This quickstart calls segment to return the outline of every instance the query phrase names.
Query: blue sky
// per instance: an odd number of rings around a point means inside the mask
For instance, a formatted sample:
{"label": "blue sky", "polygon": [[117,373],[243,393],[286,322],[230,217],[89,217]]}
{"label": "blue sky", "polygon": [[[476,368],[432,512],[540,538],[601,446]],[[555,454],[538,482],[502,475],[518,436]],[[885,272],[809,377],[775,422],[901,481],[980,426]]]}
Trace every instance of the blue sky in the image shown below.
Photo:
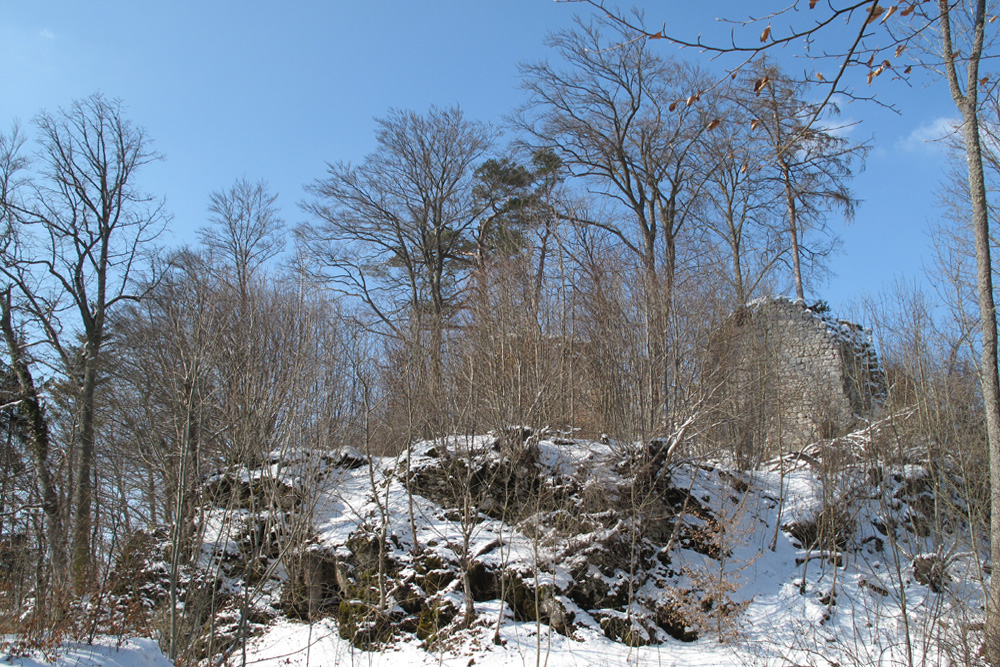
{"label": "blue sky", "polygon": [[[193,230],[205,223],[209,193],[228,187],[236,178],[266,179],[278,194],[283,216],[292,224],[305,219],[298,207],[303,185],[323,175],[326,161],[359,160],[374,147],[373,120],[392,107],[418,110],[460,103],[468,117],[496,123],[523,99],[518,87],[517,62],[545,57],[544,34],[569,26],[583,5],[545,0],[353,0],[264,3],[257,0],[153,3],[95,0],[88,2],[0,1],[0,129],[6,130],[16,118],[26,124],[41,109],[52,110],[97,91],[124,100],[131,120],[144,127],[166,159],[146,169],[141,182],[147,191],[164,196],[174,217],[171,243],[194,241]],[[944,171],[941,145],[921,140],[938,135],[933,129],[956,114],[943,85],[909,88],[883,80],[877,80],[879,98],[899,106],[899,116],[868,102],[844,105],[842,119],[861,122],[849,130],[856,139],[873,138],[874,148],[852,188],[863,201],[852,225],[832,218],[830,224],[843,240],[842,252],[831,263],[836,276],[814,292],[839,308],[864,292],[877,292],[899,276],[916,279],[931,259],[929,228],[940,212],[935,193]],[[651,25],[664,23],[678,34],[726,35],[727,28],[714,21],[716,16],[744,17],[746,0],[703,1],[669,16],[664,8],[690,4],[641,1]],[[793,59],[790,51],[778,54],[790,70],[816,69],[817,64]],[[664,42],[657,42],[667,55],[677,51]],[[702,57],[690,50],[680,55],[694,59]]]}

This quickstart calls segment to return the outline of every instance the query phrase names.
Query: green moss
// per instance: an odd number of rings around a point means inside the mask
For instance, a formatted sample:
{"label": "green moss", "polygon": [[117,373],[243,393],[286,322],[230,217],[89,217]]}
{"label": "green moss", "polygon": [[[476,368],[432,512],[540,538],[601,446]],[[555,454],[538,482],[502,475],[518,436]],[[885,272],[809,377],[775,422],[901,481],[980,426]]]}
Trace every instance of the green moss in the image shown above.
{"label": "green moss", "polygon": [[379,650],[392,639],[395,624],[391,615],[368,604],[357,600],[345,601],[340,602],[338,611],[339,631],[341,637],[349,642],[358,649],[369,651]]}
{"label": "green moss", "polygon": [[431,645],[442,630],[450,624],[459,612],[449,600],[435,600],[427,604],[419,615],[417,621],[416,636]]}

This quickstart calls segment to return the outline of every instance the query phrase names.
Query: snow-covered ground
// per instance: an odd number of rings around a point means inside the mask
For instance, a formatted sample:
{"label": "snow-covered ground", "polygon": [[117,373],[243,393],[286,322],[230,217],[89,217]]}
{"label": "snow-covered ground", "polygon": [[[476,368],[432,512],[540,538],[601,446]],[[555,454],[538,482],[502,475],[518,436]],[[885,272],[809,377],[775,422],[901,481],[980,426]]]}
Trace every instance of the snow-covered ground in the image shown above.
{"label": "snow-covered ground", "polygon": [[150,639],[135,638],[119,641],[114,638],[99,637],[92,643],[75,643],[64,645],[50,660],[43,657],[22,657],[14,658],[0,654],[0,665],[15,665],[19,667],[47,667],[54,665],[61,667],[169,667],[173,664],[164,657],[156,642]]}
{"label": "snow-covered ground", "polygon": [[[429,638],[399,628],[369,651],[344,638],[336,610],[307,622],[280,615],[247,643],[245,663],[265,667],[340,665],[676,665],[933,665],[971,658],[978,646],[984,577],[962,513],[962,499],[930,504],[928,495],[936,492],[925,467],[854,465],[824,472],[814,459],[787,460],[759,471],[738,471],[719,463],[669,463],[667,490],[684,490],[685,505],[663,519],[665,544],[640,577],[628,562],[587,561],[594,548],[642,520],[634,490],[640,485],[617,465],[624,449],[603,443],[541,439],[528,463],[551,488],[533,489],[570,506],[534,513],[521,509],[518,522],[501,521],[495,512],[471,512],[408,491],[403,479],[423,476],[426,493],[447,496],[449,482],[461,486],[461,467],[446,468],[444,451],[495,463],[498,455],[487,437],[416,446],[411,461],[351,456],[317,465],[306,456],[277,464],[269,473],[293,488],[309,488],[314,549],[350,560],[359,537],[383,534],[393,580],[380,603],[396,618],[424,618],[421,609],[402,609],[404,591],[419,591],[418,605],[450,606],[460,620],[465,603],[461,577],[444,578],[438,591],[430,589],[421,566],[431,558],[443,569],[474,561],[491,572],[517,572],[536,597],[535,620],[527,619],[499,595],[475,603],[475,620],[469,628],[453,620]],[[119,648],[72,646],[58,665],[166,665],[153,642],[136,638]],[[626,600],[585,609],[579,605],[582,571],[612,589],[628,576],[634,584]],[[699,636],[694,642],[672,639],[651,619],[656,610],[675,603],[694,614],[686,619]],[[233,551],[236,543],[221,523],[208,516],[208,541]],[[640,641],[613,640],[614,619],[633,624]],[[843,531],[826,538],[827,550],[801,543],[810,530]],[[611,519],[587,506],[587,498],[599,496],[619,511]],[[278,597],[286,568],[276,567],[274,587],[258,589]],[[13,661],[26,667],[47,664],[39,658]],[[241,664],[242,651],[233,651],[229,664]],[[708,535],[706,544],[682,536]],[[543,615],[539,599],[553,598]],[[356,557],[355,579],[363,580]]]}

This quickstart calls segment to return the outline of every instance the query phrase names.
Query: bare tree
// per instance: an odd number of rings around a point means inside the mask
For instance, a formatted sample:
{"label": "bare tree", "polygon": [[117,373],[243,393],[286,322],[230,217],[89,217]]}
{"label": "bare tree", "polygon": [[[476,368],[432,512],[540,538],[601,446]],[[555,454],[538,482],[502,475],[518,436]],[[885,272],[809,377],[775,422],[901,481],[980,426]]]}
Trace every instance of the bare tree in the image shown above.
{"label": "bare tree", "polygon": [[[311,487],[289,482],[285,469],[302,461],[301,451],[324,452],[346,442],[346,414],[355,410],[349,388],[351,377],[344,363],[344,349],[354,331],[345,325],[337,303],[321,291],[288,277],[257,275],[240,295],[229,281],[232,267],[210,266],[209,254],[184,250],[172,258],[171,265],[141,302],[128,305],[113,317],[116,356],[108,364],[108,400],[116,430],[116,453],[137,472],[127,482],[133,495],[142,490],[149,496],[151,524],[169,526],[169,614],[164,614],[164,650],[179,658],[198,650],[204,632],[222,602],[238,612],[238,632],[243,639],[250,630],[250,610],[279,562],[301,574],[301,548],[311,523]],[[238,596],[226,599],[185,584],[184,572],[207,557],[217,570],[201,571],[206,577],[239,577]],[[206,541],[205,528],[210,518],[239,539],[242,564],[222,562],[218,543]]]}
{"label": "bare tree", "polygon": [[[31,359],[21,333],[14,330],[13,317],[14,303],[11,298],[12,286],[5,279],[4,289],[0,297],[0,325],[9,359],[10,374],[16,382],[17,394],[15,400],[24,420],[24,429],[36,468],[46,522],[50,563],[54,582],[59,585],[65,581],[67,559],[64,508],[49,458],[52,443],[48,420],[39,388],[31,371]],[[29,163],[21,153],[25,139],[16,125],[9,135],[0,135],[0,245],[4,254],[16,248],[21,231],[17,225],[17,207],[21,203],[22,173]]]}
{"label": "bare tree", "polygon": [[363,301],[372,314],[391,332],[401,335],[399,314],[404,314],[416,331],[428,330],[432,376],[440,376],[442,330],[460,292],[457,283],[470,265],[468,258],[473,248],[471,235],[483,213],[482,203],[474,194],[476,165],[491,147],[496,133],[483,124],[467,120],[459,108],[432,109],[426,114],[392,109],[386,118],[377,119],[376,148],[359,166],[341,162],[328,164],[328,175],[305,188],[316,198],[303,206],[317,221],[298,230],[298,239],[320,269],[340,288]]}
{"label": "bare tree", "polygon": [[[853,73],[860,72],[869,85],[885,72],[900,72],[905,78],[917,67],[936,75],[947,83],[951,99],[962,117],[961,130],[967,163],[968,193],[976,259],[976,287],[980,316],[981,364],[980,375],[991,469],[991,559],[1000,563],[1000,370],[997,317],[992,272],[992,250],[990,246],[989,207],[984,166],[982,117],[984,97],[980,88],[988,90],[991,78],[983,76],[984,59],[991,57],[994,36],[986,34],[992,6],[985,0],[942,0],[881,6],[877,0],[836,2],[796,1],[743,23],[747,30],[725,43],[713,44],[672,34],[665,24],[661,31],[651,32],[608,7],[604,0],[580,0],[598,9],[602,16],[630,27],[630,39],[659,39],[718,55],[734,54],[738,59],[734,72],[766,50],[782,45],[806,44],[815,60],[831,64],[832,71],[814,73],[826,93],[817,108],[817,116],[836,93],[856,96],[850,84]],[[1000,663],[1000,577],[991,580],[987,621],[987,654],[994,664]],[[829,27],[845,20],[851,26],[846,37],[833,36],[835,41],[817,49],[817,42],[830,33]],[[789,26],[779,33],[772,31],[773,22],[789,18]],[[912,49],[927,35],[928,50]],[[795,13],[808,6],[798,17]]]}
{"label": "bare tree", "polygon": [[522,65],[522,84],[530,98],[515,118],[515,124],[529,136],[531,143],[558,156],[573,176],[584,178],[590,191],[611,205],[611,219],[586,221],[611,235],[628,253],[640,272],[649,363],[645,376],[647,431],[662,420],[669,363],[665,334],[678,266],[678,243],[696,202],[707,170],[698,151],[700,139],[713,120],[705,116],[698,92],[690,94],[685,91],[705,89],[704,76],[695,68],[656,56],[643,41],[630,40],[614,21],[597,20],[550,36],[549,44],[567,66],[561,67],[545,62]]}
{"label": "bare tree", "polygon": [[753,130],[759,129],[765,137],[771,155],[768,164],[771,177],[782,193],[796,298],[804,299],[803,256],[820,257],[829,249],[811,249],[802,239],[808,228],[822,232],[826,229],[825,218],[830,209],[840,208],[849,219],[853,214],[855,201],[846,184],[852,176],[852,163],[863,159],[868,148],[853,143],[819,125],[817,118],[828,123],[837,110],[831,103],[822,108],[805,101],[806,84],[794,81],[766,60],[760,60],[740,77],[742,94],[735,98],[751,117],[746,123]]}
{"label": "bare tree", "polygon": [[245,297],[248,287],[258,268],[284,249],[284,222],[279,216],[275,203],[278,195],[270,193],[266,180],[251,182],[244,177],[237,180],[228,190],[212,192],[209,207],[211,225],[200,229],[198,233],[204,246],[219,257],[220,264],[232,270],[241,296]]}
{"label": "bare tree", "polygon": [[[141,168],[158,158],[143,130],[124,118],[122,103],[95,94],[55,113],[42,112],[34,119],[39,132],[38,173],[23,187],[24,197],[8,196],[2,203],[4,214],[18,230],[11,244],[5,247],[0,276],[16,296],[18,307],[53,354],[53,359],[73,389],[75,468],[73,475],[72,573],[77,589],[87,588],[91,561],[92,485],[96,443],[95,420],[98,384],[108,314],[123,302],[136,298],[134,276],[141,267],[149,242],[159,234],[166,219],[161,204],[138,189],[135,181]],[[7,169],[22,166],[7,160]],[[3,180],[9,183],[15,175],[9,172]]]}
{"label": "bare tree", "polygon": [[646,274],[656,276],[662,263],[662,278],[669,290],[677,264],[677,238],[689,213],[702,176],[695,153],[699,137],[709,123],[694,97],[682,92],[704,85],[704,77],[696,68],[659,57],[641,42],[622,42],[626,36],[613,22],[597,21],[551,35],[547,42],[569,66],[563,70],[545,62],[522,65],[522,84],[530,98],[514,120],[539,145],[559,157],[574,176],[587,178],[592,189],[622,205],[623,224],[607,224],[603,226],[638,257]]}
{"label": "bare tree", "polygon": [[727,119],[704,137],[703,151],[710,156],[707,160],[716,167],[708,174],[704,184],[704,205],[698,208],[699,227],[705,231],[710,247],[721,255],[728,267],[720,272],[730,285],[737,305],[745,305],[775,273],[784,252],[775,227],[779,193],[767,173],[768,151],[759,134],[751,131],[749,114],[731,99],[744,92],[734,87],[725,89],[718,99],[713,115]]}

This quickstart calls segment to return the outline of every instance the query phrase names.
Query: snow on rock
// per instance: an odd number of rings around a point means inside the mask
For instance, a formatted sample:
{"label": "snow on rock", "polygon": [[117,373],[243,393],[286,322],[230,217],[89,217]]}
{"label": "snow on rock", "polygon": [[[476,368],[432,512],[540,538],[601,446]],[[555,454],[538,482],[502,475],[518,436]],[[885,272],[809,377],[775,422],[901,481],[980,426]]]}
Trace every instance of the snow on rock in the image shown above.
{"label": "snow on rock", "polygon": [[[714,462],[672,460],[662,447],[572,440],[522,428],[499,434],[462,436],[417,443],[397,458],[369,458],[359,453],[271,458],[260,471],[223,471],[213,479],[267,480],[274,477],[296,489],[297,503],[206,507],[201,564],[218,574],[219,605],[233,617],[216,627],[236,626],[239,609],[226,601],[253,595],[247,662],[264,665],[390,664],[497,665],[543,661],[550,665],[628,664],[641,665],[812,664],[816,655],[865,664],[904,657],[907,638],[934,665],[937,647],[972,642],[982,615],[983,576],[979,555],[986,545],[972,543],[959,498],[934,497],[936,478],[925,465],[823,464],[824,449],[749,471]],[[235,660],[242,646],[220,642]]]}

